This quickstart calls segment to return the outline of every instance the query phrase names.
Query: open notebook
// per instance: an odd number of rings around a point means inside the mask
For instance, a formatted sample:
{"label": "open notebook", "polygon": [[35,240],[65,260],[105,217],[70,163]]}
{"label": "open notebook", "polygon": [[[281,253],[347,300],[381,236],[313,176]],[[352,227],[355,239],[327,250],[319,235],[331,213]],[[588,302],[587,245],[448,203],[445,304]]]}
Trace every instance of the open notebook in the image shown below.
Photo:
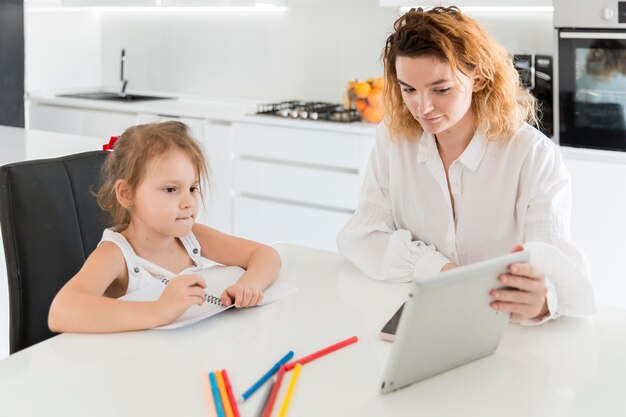
{"label": "open notebook", "polygon": [[[246,272],[241,267],[216,265],[193,273],[204,277],[206,284],[205,291],[207,295],[205,303],[201,306],[193,305],[175,321],[167,325],[156,327],[156,329],[173,329],[186,326],[220,313],[232,307],[232,305],[228,307],[221,305],[220,298],[225,289],[236,282]],[[154,285],[143,288],[119,298],[126,301],[156,301],[161,295],[166,286],[158,280]],[[258,305],[269,304],[296,291],[296,287],[279,282],[275,282],[264,291],[263,302]],[[153,264],[149,267],[144,264],[147,269],[159,268],[158,274],[167,279],[171,279],[175,275]]]}

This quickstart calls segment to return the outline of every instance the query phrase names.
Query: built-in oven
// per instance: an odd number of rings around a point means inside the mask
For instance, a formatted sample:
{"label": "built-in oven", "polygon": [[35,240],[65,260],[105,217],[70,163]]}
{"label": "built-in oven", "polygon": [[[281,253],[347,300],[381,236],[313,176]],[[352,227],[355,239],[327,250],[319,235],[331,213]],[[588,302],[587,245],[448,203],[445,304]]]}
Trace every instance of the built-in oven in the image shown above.
{"label": "built-in oven", "polygon": [[555,111],[554,122],[554,138],[562,145],[612,150],[626,151],[626,1],[554,0],[554,14],[556,51],[555,55],[554,100]]}

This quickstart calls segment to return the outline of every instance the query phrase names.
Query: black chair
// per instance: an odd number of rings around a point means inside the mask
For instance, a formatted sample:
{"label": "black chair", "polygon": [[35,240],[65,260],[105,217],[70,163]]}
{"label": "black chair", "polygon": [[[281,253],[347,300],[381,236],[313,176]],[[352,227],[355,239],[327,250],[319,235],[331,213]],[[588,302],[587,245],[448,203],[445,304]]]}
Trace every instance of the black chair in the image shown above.
{"label": "black chair", "polygon": [[88,256],[96,247],[106,226],[107,217],[99,207],[92,192],[100,185],[100,168],[108,153],[99,150],[56,158],[14,163],[0,167],[0,223],[6,259],[10,310],[10,353],[14,353],[53,336],[47,325],[48,312],[53,298],[60,289],[82,266]]}

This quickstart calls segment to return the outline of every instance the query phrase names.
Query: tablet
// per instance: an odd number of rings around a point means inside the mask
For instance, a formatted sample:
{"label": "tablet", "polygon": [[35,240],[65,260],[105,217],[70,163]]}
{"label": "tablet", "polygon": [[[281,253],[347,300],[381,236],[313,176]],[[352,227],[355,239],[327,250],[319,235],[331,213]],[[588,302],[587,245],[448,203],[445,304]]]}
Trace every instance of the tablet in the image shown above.
{"label": "tablet", "polygon": [[380,393],[387,393],[491,354],[496,350],[509,320],[509,313],[493,310],[490,306],[492,299],[489,294],[492,289],[502,287],[498,280],[499,275],[506,273],[511,263],[529,262],[530,254],[527,250],[441,272],[413,283],[407,300],[403,305],[396,331],[394,343],[383,374],[380,389]]}

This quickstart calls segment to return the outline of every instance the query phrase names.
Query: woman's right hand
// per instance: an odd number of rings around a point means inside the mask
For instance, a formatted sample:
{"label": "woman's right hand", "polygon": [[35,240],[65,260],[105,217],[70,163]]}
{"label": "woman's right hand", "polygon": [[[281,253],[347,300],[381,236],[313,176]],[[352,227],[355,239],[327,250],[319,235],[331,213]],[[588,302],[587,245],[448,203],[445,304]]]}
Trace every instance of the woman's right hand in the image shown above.
{"label": "woman's right hand", "polygon": [[157,306],[157,310],[162,319],[165,324],[169,324],[181,316],[188,308],[194,304],[202,305],[205,301],[205,293],[204,289],[206,286],[204,279],[198,275],[183,275],[172,278],[165,288],[159,299],[155,302]]}

